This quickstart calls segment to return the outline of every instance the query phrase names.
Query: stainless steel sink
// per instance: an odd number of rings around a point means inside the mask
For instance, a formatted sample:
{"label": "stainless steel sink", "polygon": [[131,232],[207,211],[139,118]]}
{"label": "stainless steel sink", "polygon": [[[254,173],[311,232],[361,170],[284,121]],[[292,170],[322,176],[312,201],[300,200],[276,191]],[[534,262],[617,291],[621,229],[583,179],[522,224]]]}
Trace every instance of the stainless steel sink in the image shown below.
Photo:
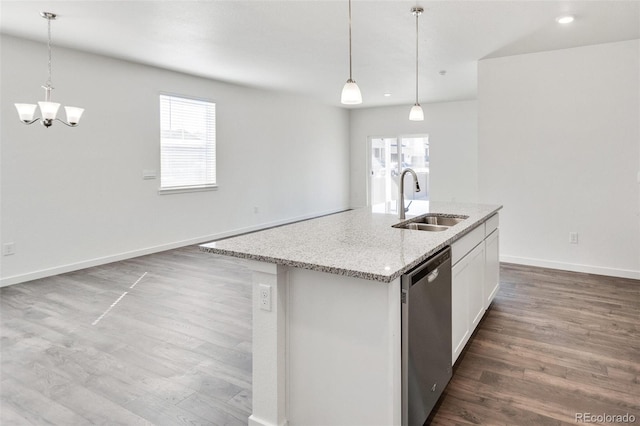
{"label": "stainless steel sink", "polygon": [[444,231],[450,228],[448,226],[444,226],[434,225],[422,223],[415,223],[407,223],[403,225],[396,227],[401,228],[415,230],[419,230],[435,232]]}
{"label": "stainless steel sink", "polygon": [[421,218],[414,223],[423,223],[435,225],[449,226],[453,226],[461,222],[468,217],[456,216],[448,216],[432,215],[428,215]]}
{"label": "stainless steel sink", "polygon": [[393,225],[393,227],[403,229],[417,230],[433,232],[439,232],[444,231],[468,218],[468,216],[460,216],[437,214],[429,214],[417,217],[408,221]]}

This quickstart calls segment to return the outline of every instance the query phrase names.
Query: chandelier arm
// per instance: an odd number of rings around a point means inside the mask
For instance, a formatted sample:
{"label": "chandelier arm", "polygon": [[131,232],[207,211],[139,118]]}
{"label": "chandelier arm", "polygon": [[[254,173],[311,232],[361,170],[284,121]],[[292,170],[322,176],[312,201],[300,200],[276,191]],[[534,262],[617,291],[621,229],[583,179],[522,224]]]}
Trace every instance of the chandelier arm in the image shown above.
{"label": "chandelier arm", "polygon": [[41,118],[36,118],[30,121],[23,121],[21,120],[22,123],[26,125],[30,125],[36,122],[41,120]]}
{"label": "chandelier arm", "polygon": [[55,121],[58,121],[64,124],[69,127],[76,127],[79,125],[77,124],[72,124],[60,119],[61,118],[55,118]]}

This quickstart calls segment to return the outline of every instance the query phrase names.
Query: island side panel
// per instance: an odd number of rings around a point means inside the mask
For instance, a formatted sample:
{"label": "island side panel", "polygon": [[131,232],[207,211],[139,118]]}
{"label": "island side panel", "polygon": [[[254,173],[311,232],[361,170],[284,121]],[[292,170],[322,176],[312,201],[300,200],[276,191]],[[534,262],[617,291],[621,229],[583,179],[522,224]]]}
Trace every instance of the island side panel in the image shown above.
{"label": "island side panel", "polygon": [[401,420],[401,350],[400,279],[385,283],[289,267],[287,293],[287,418],[290,425],[389,425],[399,425]]}
{"label": "island side panel", "polygon": [[[252,330],[252,395],[252,414],[248,420],[248,426],[282,426],[287,424],[286,413],[286,295],[287,288],[286,281],[286,267],[274,264],[246,260],[247,265],[252,271],[252,309],[253,315]],[[271,303],[270,310],[263,310],[260,293],[264,285],[269,286],[271,295]]]}

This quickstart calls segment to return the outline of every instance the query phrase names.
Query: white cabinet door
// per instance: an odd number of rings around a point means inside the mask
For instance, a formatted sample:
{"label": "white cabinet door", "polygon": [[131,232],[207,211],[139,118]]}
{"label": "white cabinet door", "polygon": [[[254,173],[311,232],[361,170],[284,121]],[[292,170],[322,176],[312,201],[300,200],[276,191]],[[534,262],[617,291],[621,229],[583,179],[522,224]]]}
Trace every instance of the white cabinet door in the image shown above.
{"label": "white cabinet door", "polygon": [[484,242],[474,248],[467,256],[469,259],[469,265],[467,269],[469,276],[468,301],[468,317],[470,332],[473,333],[483,316],[485,311],[484,285],[485,275],[485,246]]}
{"label": "white cabinet door", "polygon": [[[481,320],[499,288],[498,214],[495,214],[482,225],[477,227],[459,240],[452,244],[452,258],[454,263],[452,269],[452,365],[456,361],[477,326]],[[485,239],[486,233],[490,233]]]}
{"label": "white cabinet door", "polygon": [[485,310],[487,309],[493,300],[499,289],[500,278],[499,275],[499,230],[495,229],[485,240],[485,256],[486,260],[485,267],[484,293],[485,305]]}
{"label": "white cabinet door", "polygon": [[483,241],[452,267],[452,364],[455,363],[485,311],[483,290],[484,286],[484,277],[485,247]]}
{"label": "white cabinet door", "polygon": [[469,265],[468,257],[464,257],[453,266],[452,271],[452,365],[454,364],[469,338],[470,334],[468,315],[468,291],[470,279],[469,273],[467,272]]}

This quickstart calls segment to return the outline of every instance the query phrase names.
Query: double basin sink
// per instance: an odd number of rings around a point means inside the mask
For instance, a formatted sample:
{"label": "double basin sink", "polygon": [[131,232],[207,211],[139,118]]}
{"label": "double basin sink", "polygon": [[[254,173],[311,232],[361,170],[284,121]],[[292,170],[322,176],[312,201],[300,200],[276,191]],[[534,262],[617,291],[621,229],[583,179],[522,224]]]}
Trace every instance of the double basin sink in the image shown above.
{"label": "double basin sink", "polygon": [[439,214],[432,213],[417,217],[401,223],[392,226],[395,228],[435,232],[439,232],[444,231],[468,218],[468,216],[462,216]]}

